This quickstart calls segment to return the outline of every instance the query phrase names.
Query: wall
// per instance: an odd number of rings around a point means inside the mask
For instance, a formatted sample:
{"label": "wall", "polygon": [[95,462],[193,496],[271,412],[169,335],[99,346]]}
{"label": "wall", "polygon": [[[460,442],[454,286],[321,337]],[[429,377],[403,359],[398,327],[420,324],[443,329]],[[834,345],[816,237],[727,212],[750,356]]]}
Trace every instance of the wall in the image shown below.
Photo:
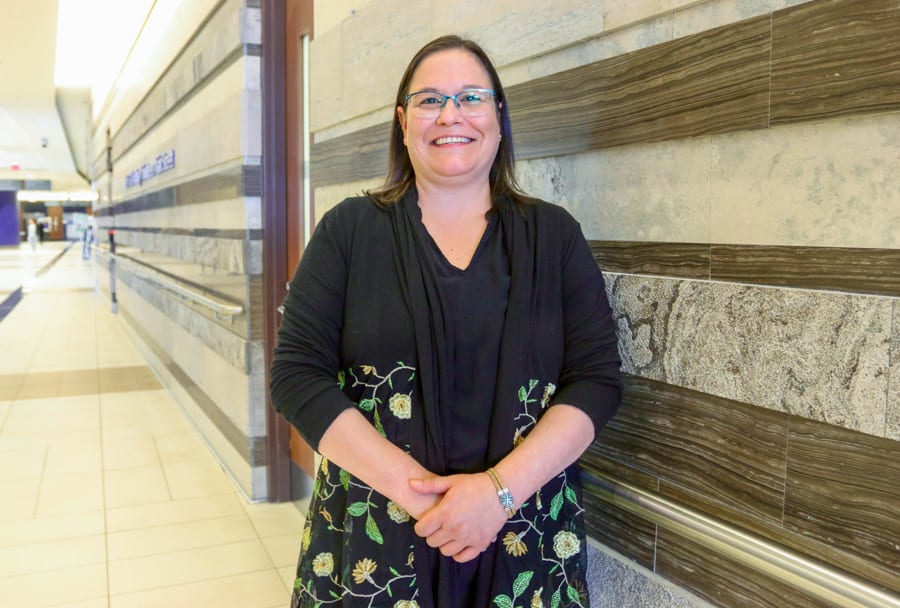
{"label": "wall", "polygon": [[615,1],[402,3],[398,0],[373,0],[327,31],[317,30],[312,46],[312,176],[317,217],[344,197],[379,183],[386,169],[387,136],[396,84],[412,53],[436,35],[453,31],[480,40],[497,63],[508,94],[521,183],[531,193],[566,206],[580,221],[609,283],[627,379],[625,405],[584,458],[595,606],[825,606],[818,601],[601,500],[601,476],[622,480],[899,594],[900,422],[900,145],[900,6],[893,0]]}
{"label": "wall", "polygon": [[[221,462],[250,498],[266,498],[265,402],[263,342],[260,311],[262,266],[261,257],[260,7],[254,0],[206,0],[199,2],[166,4],[164,14],[150,14],[147,25],[118,81],[94,119],[92,177],[102,199],[95,210],[103,244],[113,229],[120,259],[116,264],[118,309],[158,373]],[[232,319],[176,295],[148,277],[148,271],[221,303],[243,307],[243,312]],[[160,172],[141,181],[127,176],[161,158]],[[107,272],[108,260],[100,255],[97,267],[101,275]],[[107,128],[111,147],[112,171],[107,170]],[[106,288],[109,278],[102,276],[98,283]]]}
{"label": "wall", "polygon": [[0,246],[17,246],[21,243],[20,232],[20,222],[17,198],[17,193],[13,191],[0,190]]}

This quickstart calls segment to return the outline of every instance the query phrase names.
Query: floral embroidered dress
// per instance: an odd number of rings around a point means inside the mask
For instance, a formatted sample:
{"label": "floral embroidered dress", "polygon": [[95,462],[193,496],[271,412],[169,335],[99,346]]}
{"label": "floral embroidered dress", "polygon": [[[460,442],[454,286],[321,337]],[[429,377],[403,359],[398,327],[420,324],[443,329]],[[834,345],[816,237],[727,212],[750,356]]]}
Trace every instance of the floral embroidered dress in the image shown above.
{"label": "floral embroidered dress", "polygon": [[[347,200],[323,217],[292,284],[272,372],[272,401],[315,447],[328,425],[347,407],[357,407],[379,432],[437,474],[484,471],[516,446],[551,404],[561,401],[584,409],[598,428],[611,417],[619,403],[618,364],[614,332],[601,276],[575,221],[563,210],[539,201],[519,212],[510,202],[500,204],[468,269],[461,271],[447,264],[423,228],[414,192],[393,208],[381,209],[365,198]],[[324,458],[315,482],[291,606],[345,606],[440,607],[587,606],[583,515],[577,466],[570,467],[522,504],[487,551],[471,562],[459,564],[441,556],[414,533],[412,521],[404,510]]]}

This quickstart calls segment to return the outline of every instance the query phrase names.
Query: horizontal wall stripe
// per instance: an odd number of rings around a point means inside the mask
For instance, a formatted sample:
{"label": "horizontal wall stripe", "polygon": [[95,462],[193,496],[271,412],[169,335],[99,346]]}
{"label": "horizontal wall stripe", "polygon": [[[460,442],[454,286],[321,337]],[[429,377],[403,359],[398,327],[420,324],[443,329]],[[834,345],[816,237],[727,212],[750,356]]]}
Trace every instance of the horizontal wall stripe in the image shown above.
{"label": "horizontal wall stripe", "polygon": [[[874,9],[853,0],[814,0],[803,5],[696,34],[508,87],[517,158],[523,160],[623,145],[730,132],[837,116],[900,110],[900,70],[896,70],[900,8],[892,0],[876,0]],[[311,177],[314,187],[385,176],[390,123],[384,123],[313,145]],[[829,27],[829,37],[849,23],[854,23],[845,36],[834,37],[836,48],[820,41],[819,29]],[[822,86],[829,90],[834,71],[841,73],[834,98],[823,99]],[[773,22],[780,54],[777,66],[769,52],[773,42]],[[845,46],[853,58],[835,67],[834,56],[843,56]],[[803,100],[794,101],[794,90]]]}
{"label": "horizontal wall stripe", "polygon": [[890,249],[803,247],[618,241],[590,241],[596,261],[604,271],[755,284],[806,289],[817,289],[900,297],[900,250]]}
{"label": "horizontal wall stripe", "polygon": [[772,124],[845,115],[896,110],[900,105],[900,4],[895,0],[822,0],[774,12],[773,17],[772,60]]}
{"label": "horizontal wall stripe", "polygon": [[262,45],[255,43],[245,43],[243,46],[243,54],[246,56],[262,56]]}
{"label": "horizontal wall stripe", "polygon": [[900,566],[894,542],[900,535],[900,523],[893,514],[900,498],[900,444],[893,441],[657,381],[626,375],[623,405],[582,458],[588,531],[594,537],[644,564],[654,553],[648,546],[656,541],[653,527],[600,500],[592,489],[592,471],[614,477],[772,540],[892,590],[900,591],[900,582],[894,574]]}
{"label": "horizontal wall stripe", "polygon": [[146,332],[138,321],[129,315],[128,310],[121,310],[120,314],[124,316],[129,325],[142,340],[153,352],[160,362],[191,398],[199,408],[223,435],[232,446],[251,467],[263,466],[267,465],[266,446],[266,437],[248,437],[223,413],[215,403],[168,354],[151,335]]}
{"label": "horizontal wall stripe", "polygon": [[131,227],[118,225],[114,228],[116,232],[135,232],[183,236],[203,237],[207,237],[232,240],[261,240],[263,235],[263,230],[259,229],[223,229],[197,228],[193,229],[183,228],[141,227]]}
{"label": "horizontal wall stripe", "polygon": [[242,196],[251,197],[261,196],[261,165],[242,165],[237,167],[230,167],[219,172],[183,182],[179,184],[140,194],[116,203],[96,209],[94,213],[98,217],[115,216],[123,214],[171,207],[179,205],[197,204],[230,199]]}

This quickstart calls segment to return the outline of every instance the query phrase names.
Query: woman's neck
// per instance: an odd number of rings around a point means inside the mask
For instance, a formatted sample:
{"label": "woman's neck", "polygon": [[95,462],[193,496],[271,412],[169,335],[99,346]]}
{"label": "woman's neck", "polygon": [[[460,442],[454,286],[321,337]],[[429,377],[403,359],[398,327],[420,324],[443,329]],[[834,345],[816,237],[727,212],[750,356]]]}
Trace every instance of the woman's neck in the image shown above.
{"label": "woman's neck", "polygon": [[478,216],[483,217],[492,208],[492,203],[489,184],[485,183],[474,186],[467,185],[450,189],[444,188],[436,188],[417,183],[418,201],[424,219],[429,218],[442,222],[454,223]]}

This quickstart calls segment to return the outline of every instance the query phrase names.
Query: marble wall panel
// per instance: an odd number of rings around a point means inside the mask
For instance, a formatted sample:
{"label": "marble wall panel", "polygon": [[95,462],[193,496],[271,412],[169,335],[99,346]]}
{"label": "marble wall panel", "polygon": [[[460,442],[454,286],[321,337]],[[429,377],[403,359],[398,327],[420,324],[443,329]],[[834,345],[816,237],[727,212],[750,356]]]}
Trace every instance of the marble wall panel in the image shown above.
{"label": "marble wall panel", "polygon": [[619,339],[624,371],[633,374],[879,436],[884,436],[891,309],[891,300],[886,298],[627,275],[607,274],[607,285],[619,331]]}
{"label": "marble wall panel", "polygon": [[155,254],[169,257],[200,265],[216,272],[242,274],[256,274],[262,268],[258,253],[259,245],[252,247],[245,240],[216,238],[197,235],[186,235],[130,230],[126,227],[116,227],[116,242]]}
{"label": "marble wall panel", "polygon": [[791,586],[766,576],[716,552],[662,528],[659,535],[656,571],[663,576],[707,599],[718,607],[726,608],[832,608],[833,604],[810,597],[797,591]]}
{"label": "marble wall panel", "polygon": [[590,241],[591,250],[602,271],[618,273],[658,275],[670,277],[710,279],[711,246],[702,244],[619,241]]}
{"label": "marble wall panel", "polygon": [[655,17],[661,14],[691,6],[704,3],[706,0],[640,0],[629,2],[603,2],[603,30],[608,31],[616,29]]}
{"label": "marble wall panel", "polygon": [[851,247],[900,248],[900,173],[896,169],[900,144],[900,112],[873,116],[841,118],[821,123],[785,125],[765,130],[722,135],[712,139],[714,163],[708,177],[711,203],[711,243]]}
{"label": "marble wall panel", "polygon": [[382,123],[340,138],[319,143],[313,146],[311,153],[310,177],[313,186],[380,177],[384,177],[388,170],[388,150],[387,146],[390,135],[390,123]]}
{"label": "marble wall panel", "polygon": [[121,126],[114,124],[113,146],[116,159],[150,130],[165,116],[180,104],[219,69],[223,63],[236,60],[241,53],[241,0],[229,0],[220,6],[165,71],[158,81]]}
{"label": "marble wall panel", "polygon": [[259,198],[251,202],[242,197],[185,205],[178,205],[125,214],[117,213],[117,221],[122,225],[138,228],[159,229],[181,229],[187,231],[194,229],[231,230],[259,229]]}
{"label": "marble wall panel", "polygon": [[322,216],[330,209],[346,198],[356,196],[360,196],[364,191],[379,188],[384,182],[384,177],[375,177],[368,179],[317,187],[314,192],[314,217],[316,223],[321,220]]}
{"label": "marble wall panel", "polygon": [[808,420],[792,419],[789,427],[786,495],[784,509],[785,527],[868,561],[881,568],[883,573],[876,581],[900,593],[900,549],[900,520],[897,516],[900,505],[900,442],[868,436]]}
{"label": "marble wall panel", "polygon": [[654,145],[642,144],[580,154],[517,163],[517,176],[524,190],[536,197],[563,205],[578,219],[587,238],[599,240],[644,241],[659,241],[689,243],[710,243],[709,216],[708,169],[712,160],[710,143],[704,138],[682,141],[664,142]]}
{"label": "marble wall panel", "polygon": [[676,587],[650,570],[639,566],[623,556],[601,545],[588,544],[588,582],[592,608],[715,608],[711,604]]}
{"label": "marble wall panel", "polygon": [[900,301],[894,300],[893,305],[892,338],[891,343],[888,398],[886,422],[887,428],[886,437],[900,442]]}
{"label": "marble wall panel", "polygon": [[900,106],[900,71],[896,68],[900,62],[900,5],[894,0],[821,0],[817,2],[775,12],[772,21],[772,123],[825,118],[842,115],[897,110]]}

